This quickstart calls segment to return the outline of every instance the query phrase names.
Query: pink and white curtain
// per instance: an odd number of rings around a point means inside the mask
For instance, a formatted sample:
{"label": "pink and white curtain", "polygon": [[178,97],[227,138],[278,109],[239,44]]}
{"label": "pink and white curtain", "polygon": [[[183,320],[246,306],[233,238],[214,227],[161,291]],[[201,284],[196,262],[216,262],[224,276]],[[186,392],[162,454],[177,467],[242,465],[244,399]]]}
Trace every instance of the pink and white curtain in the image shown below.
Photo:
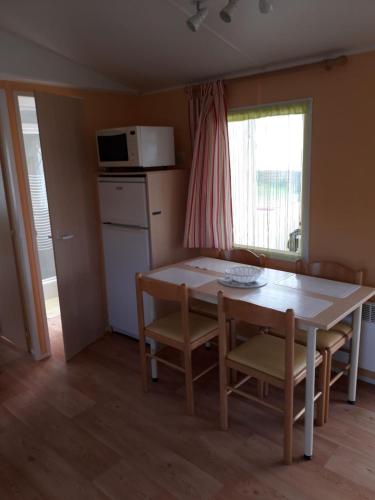
{"label": "pink and white curtain", "polygon": [[228,249],[233,247],[233,229],[231,191],[231,184],[227,114],[223,81],[217,81],[200,86],[197,90],[188,88],[190,129],[193,142],[193,158],[190,177],[186,216],[184,246],[191,248],[215,248]]}

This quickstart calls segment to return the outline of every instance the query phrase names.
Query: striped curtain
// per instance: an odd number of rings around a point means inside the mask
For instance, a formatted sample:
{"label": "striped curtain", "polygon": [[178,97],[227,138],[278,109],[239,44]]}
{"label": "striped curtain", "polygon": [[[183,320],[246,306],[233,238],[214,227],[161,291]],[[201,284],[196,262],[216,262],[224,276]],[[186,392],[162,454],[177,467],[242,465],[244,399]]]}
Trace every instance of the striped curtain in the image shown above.
{"label": "striped curtain", "polygon": [[193,158],[190,177],[186,216],[184,246],[190,248],[215,248],[228,249],[233,247],[233,232],[231,186],[227,114],[223,81],[218,81],[200,86],[198,90],[188,89],[190,129],[193,140]]}

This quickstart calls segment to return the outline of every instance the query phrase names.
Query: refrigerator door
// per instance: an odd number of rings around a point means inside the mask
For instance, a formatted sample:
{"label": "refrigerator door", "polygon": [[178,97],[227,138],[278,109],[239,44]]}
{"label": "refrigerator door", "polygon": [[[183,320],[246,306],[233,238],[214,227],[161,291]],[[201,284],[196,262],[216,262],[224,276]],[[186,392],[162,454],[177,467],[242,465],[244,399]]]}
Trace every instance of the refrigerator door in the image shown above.
{"label": "refrigerator door", "polygon": [[102,223],[108,223],[147,228],[149,224],[148,223],[147,196],[145,177],[135,177],[124,180],[111,178],[99,179],[99,192],[101,219]]}
{"label": "refrigerator door", "polygon": [[[150,268],[149,230],[137,229],[109,224],[111,225],[102,225],[106,276],[109,323],[114,331],[138,338],[138,329],[136,295],[135,278],[136,272],[147,272]],[[151,297],[145,295],[144,299],[145,317],[146,324],[153,320],[153,302]]]}

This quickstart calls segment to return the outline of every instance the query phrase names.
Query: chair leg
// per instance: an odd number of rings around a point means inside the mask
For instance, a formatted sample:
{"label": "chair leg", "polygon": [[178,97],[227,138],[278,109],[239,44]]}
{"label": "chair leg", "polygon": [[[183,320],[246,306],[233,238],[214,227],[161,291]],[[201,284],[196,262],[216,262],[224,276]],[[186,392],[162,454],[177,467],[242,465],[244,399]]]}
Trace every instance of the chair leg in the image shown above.
{"label": "chair leg", "polygon": [[[219,344],[219,380],[220,386],[219,390],[220,392],[220,425],[222,430],[228,430],[228,394],[227,392],[228,382],[230,379],[232,370],[227,367],[226,360],[226,355],[222,348],[222,344]],[[227,331],[227,346],[231,339],[231,331]]]}
{"label": "chair leg", "polygon": [[[232,350],[237,346],[236,329],[236,324],[234,320],[230,320],[229,324],[230,340],[230,350]],[[230,369],[230,381],[234,384],[236,384],[238,380],[238,375],[237,371],[232,369],[231,371]]]}
{"label": "chair leg", "polygon": [[265,383],[261,380],[257,380],[257,390],[258,398],[262,400],[264,399],[265,389]]}
{"label": "chair leg", "polygon": [[[150,367],[151,365],[151,375],[153,383],[158,381],[158,364],[156,359],[151,358]],[[153,340],[150,343],[150,353],[154,355],[157,351],[157,342]]]}
{"label": "chair leg", "polygon": [[264,384],[264,397],[268,397],[269,393],[269,384],[270,383],[266,382]]}
{"label": "chair leg", "polygon": [[192,353],[190,349],[186,349],[184,353],[185,378],[187,411],[189,415],[194,416],[194,394],[193,387],[192,364]]}
{"label": "chair leg", "polygon": [[293,458],[293,430],[294,398],[294,388],[293,383],[291,380],[288,384],[287,382],[285,387],[284,402],[284,463],[288,465],[292,464]]}
{"label": "chair leg", "polygon": [[317,410],[316,425],[321,426],[324,424],[325,412],[326,384],[327,364],[327,351],[323,351],[323,359],[322,363],[319,368],[318,383],[318,391],[322,393],[318,401],[317,406]]}
{"label": "chair leg", "polygon": [[220,366],[220,424],[222,430],[228,430],[228,395],[227,391],[228,381],[228,370],[225,363],[224,359]]}
{"label": "chair leg", "polygon": [[328,420],[329,411],[330,397],[330,386],[332,367],[332,354],[331,352],[327,350],[327,356],[326,377],[325,392],[324,413],[324,422],[325,424]]}
{"label": "chair leg", "polygon": [[144,335],[140,335],[139,343],[140,355],[140,363],[142,382],[143,391],[148,393],[148,369],[146,353],[146,346],[145,337]]}

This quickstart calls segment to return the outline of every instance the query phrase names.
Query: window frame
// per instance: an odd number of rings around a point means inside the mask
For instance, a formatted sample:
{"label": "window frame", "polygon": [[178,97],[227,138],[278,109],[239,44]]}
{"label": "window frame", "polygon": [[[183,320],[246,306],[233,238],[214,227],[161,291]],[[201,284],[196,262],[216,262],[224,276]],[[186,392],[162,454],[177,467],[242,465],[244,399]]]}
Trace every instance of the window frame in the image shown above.
{"label": "window frame", "polygon": [[273,102],[251,106],[246,106],[231,108],[228,109],[228,116],[232,113],[257,110],[260,109],[272,108],[276,106],[291,106],[297,104],[304,104],[307,108],[304,126],[303,161],[302,170],[302,191],[301,196],[302,200],[301,223],[301,231],[302,235],[301,244],[301,253],[282,251],[253,246],[235,245],[235,248],[240,248],[249,249],[257,253],[261,253],[272,258],[288,261],[296,261],[300,259],[309,260],[309,254],[310,218],[310,182],[311,160],[312,124],[312,112],[313,98],[309,97],[301,99]]}

